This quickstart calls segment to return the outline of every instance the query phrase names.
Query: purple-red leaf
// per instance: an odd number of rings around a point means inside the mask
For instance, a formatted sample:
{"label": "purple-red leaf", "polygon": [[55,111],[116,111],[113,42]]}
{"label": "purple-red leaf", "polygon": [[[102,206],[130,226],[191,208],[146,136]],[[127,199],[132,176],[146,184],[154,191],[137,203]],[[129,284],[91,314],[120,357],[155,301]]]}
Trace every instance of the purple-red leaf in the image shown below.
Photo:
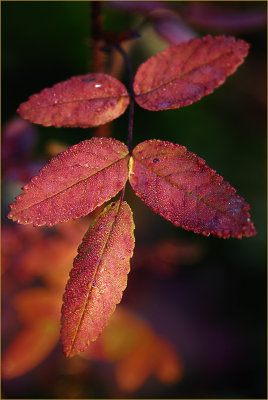
{"label": "purple-red leaf", "polygon": [[130,268],[129,261],[133,253],[134,243],[132,211],[126,202],[117,201],[116,203],[110,203],[91,225],[78,249],[78,253],[73,266],[63,299],[61,339],[65,356],[71,357],[79,352],[84,351],[91,341],[95,341],[107,323],[117,304],[121,301],[122,293],[126,286],[128,273]]}
{"label": "purple-red leaf", "polygon": [[133,151],[133,156],[130,162],[130,183],[137,195],[156,212],[177,226],[208,236],[210,234],[220,237],[227,238],[231,236],[241,239],[242,235],[249,237],[256,234],[254,226],[250,219],[249,206],[243,199],[237,195],[235,190],[209,167],[205,165],[205,161],[189,151],[183,146],[158,140],[150,140],[139,144]]}
{"label": "purple-red leaf", "polygon": [[241,32],[249,33],[249,31],[256,30],[266,27],[267,21],[267,13],[265,7],[255,7],[245,8],[243,5],[238,8],[228,7],[230,3],[201,2],[194,1],[192,2],[188,2],[182,11],[184,19],[189,23],[194,25],[201,29],[228,32],[236,33]]}
{"label": "purple-red leaf", "polygon": [[153,111],[178,108],[189,105],[206,95],[212,93],[214,89],[223,84],[226,78],[234,72],[243,61],[248,52],[249,45],[242,40],[236,40],[232,37],[219,36],[214,38],[209,35],[200,39],[196,38],[184,43],[170,47],[150,58],[139,67],[134,80],[134,91],[136,95],[136,100],[139,105],[144,108]]}
{"label": "purple-red leaf", "polygon": [[189,40],[197,36],[187,23],[182,19],[180,15],[173,10],[169,9],[156,9],[149,14],[149,17],[152,21],[153,26],[156,32],[166,41],[171,45],[178,45],[178,44]]}
{"label": "purple-red leaf", "polygon": [[22,103],[17,110],[21,117],[29,120],[33,123],[41,124],[45,126],[63,127],[79,127],[84,128],[96,126],[106,123],[120,116],[125,110],[129,103],[129,98],[127,90],[123,84],[115,78],[106,74],[98,73],[89,74],[73,77],[66,81],[58,83],[51,88],[44,89],[38,94],[32,95],[27,102]]}
{"label": "purple-red leaf", "polygon": [[49,226],[86,215],[105,202],[109,200],[121,190],[127,181],[129,156],[127,147],[121,142],[110,138],[94,138],[83,141],[60,154],[41,170],[39,175],[35,176],[28,184],[23,187],[24,192],[16,198],[17,201],[10,206],[11,210],[7,217],[22,224],[31,223],[35,226],[45,225]]}

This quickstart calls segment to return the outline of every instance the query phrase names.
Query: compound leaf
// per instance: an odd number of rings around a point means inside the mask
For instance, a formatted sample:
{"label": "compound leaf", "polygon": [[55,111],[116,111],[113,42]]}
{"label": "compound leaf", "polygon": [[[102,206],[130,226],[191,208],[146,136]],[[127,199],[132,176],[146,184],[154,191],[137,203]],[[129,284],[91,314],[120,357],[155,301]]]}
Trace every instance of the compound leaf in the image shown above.
{"label": "compound leaf", "polygon": [[249,45],[242,40],[236,40],[232,37],[219,36],[214,38],[209,35],[200,39],[196,38],[186,42],[170,47],[150,58],[139,67],[134,80],[134,91],[136,95],[136,100],[139,105],[144,108],[153,111],[178,108],[189,105],[206,95],[212,93],[214,89],[223,84],[226,78],[234,72],[243,61],[248,52]]}
{"label": "compound leaf", "polygon": [[84,351],[91,341],[95,341],[107,323],[117,304],[121,301],[122,293],[126,286],[128,273],[130,268],[129,261],[133,254],[134,242],[134,226],[131,209],[126,202],[117,201],[109,204],[91,225],[78,249],[78,254],[74,261],[74,265],[63,297],[61,338],[65,355],[71,357],[79,352]]}
{"label": "compound leaf", "polygon": [[23,224],[33,223],[34,226],[40,226],[45,224],[49,226],[86,215],[105,202],[109,200],[121,190],[127,181],[129,156],[127,147],[121,142],[110,138],[98,138],[94,137],[74,145],[51,160],[49,164],[40,170],[40,174],[34,177],[28,184],[23,187],[24,192],[16,198],[17,201],[12,204],[8,218]]}
{"label": "compound leaf", "polygon": [[213,170],[205,164],[205,161],[189,151],[183,146],[158,140],[150,140],[139,144],[134,150],[130,163],[130,183],[137,195],[150,207],[156,212],[177,226],[208,236],[210,234],[220,237],[227,238],[231,236],[241,239],[242,235],[249,237],[256,234],[254,224],[250,221],[249,206],[240,196],[236,195],[236,191]]}
{"label": "compound leaf", "polygon": [[66,81],[57,84],[50,88],[46,88],[39,93],[31,96],[28,101],[21,104],[17,110],[21,117],[27,119],[33,123],[41,124],[45,126],[64,127],[79,127],[84,128],[96,126],[106,123],[120,116],[125,110],[129,103],[129,98],[127,90],[123,84],[115,78],[106,74],[98,73],[89,74],[73,77]]}

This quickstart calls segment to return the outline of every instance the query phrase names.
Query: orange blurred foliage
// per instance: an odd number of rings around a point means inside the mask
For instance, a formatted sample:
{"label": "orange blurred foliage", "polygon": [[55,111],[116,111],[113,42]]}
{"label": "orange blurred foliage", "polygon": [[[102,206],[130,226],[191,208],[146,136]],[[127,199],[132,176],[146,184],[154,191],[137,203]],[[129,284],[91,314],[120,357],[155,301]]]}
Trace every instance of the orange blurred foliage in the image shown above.
{"label": "orange blurred foliage", "polygon": [[158,336],[147,323],[123,306],[118,306],[108,325],[101,336],[96,342],[91,344],[87,351],[81,353],[81,357],[97,360],[103,360],[116,363],[115,372],[117,384],[120,389],[125,392],[133,392],[139,389],[149,377],[153,374],[162,382],[166,384],[173,384],[177,382],[182,378],[183,372],[183,366],[179,355],[173,347],[164,339]]}
{"label": "orange blurred foliage", "polygon": [[[2,241],[3,249],[2,256],[3,274],[2,279],[4,291],[11,302],[20,322],[19,330],[9,332],[12,341],[7,340],[8,344],[2,355],[2,374],[4,379],[12,379],[27,373],[35,368],[47,358],[58,342],[60,329],[60,314],[62,302],[62,294],[79,244],[90,222],[88,218],[58,224],[51,233],[46,228],[38,229],[28,226],[2,226]],[[102,334],[96,342],[92,343],[87,351],[74,358],[73,364],[65,360],[66,371],[73,368],[78,372],[75,367],[77,359],[114,364],[116,381],[119,389],[124,392],[133,392],[140,388],[151,375],[155,375],[163,384],[172,384],[181,380],[183,369],[179,354],[165,339],[159,337],[147,323],[137,316],[125,306],[119,306]],[[172,249],[172,244],[159,244],[159,255],[163,253],[164,260],[167,249]],[[173,249],[171,258],[165,261],[172,263],[178,257],[177,252]],[[140,253],[141,258],[139,266],[145,261],[142,249]],[[20,288],[26,285],[25,290]],[[36,286],[36,278],[39,286]]]}

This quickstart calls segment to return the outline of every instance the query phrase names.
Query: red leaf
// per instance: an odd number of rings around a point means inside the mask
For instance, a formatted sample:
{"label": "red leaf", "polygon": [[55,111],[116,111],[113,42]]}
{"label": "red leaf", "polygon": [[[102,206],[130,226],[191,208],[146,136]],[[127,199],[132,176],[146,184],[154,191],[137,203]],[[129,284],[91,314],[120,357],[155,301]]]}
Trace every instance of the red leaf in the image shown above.
{"label": "red leaf", "polygon": [[40,174],[36,176],[22,189],[26,192],[16,197],[17,201],[10,206],[11,210],[7,217],[22,224],[33,223],[34,226],[40,226],[45,224],[49,226],[86,215],[118,193],[126,183],[128,176],[128,165],[129,159],[127,147],[122,143],[114,139],[106,138],[92,138],[73,146],[50,161],[48,165],[41,169]]}
{"label": "red leaf", "polygon": [[105,74],[99,73],[90,74],[73,77],[66,81],[58,83],[51,88],[45,89],[38,94],[31,96],[28,101],[21,104],[17,110],[21,117],[29,120],[34,123],[41,124],[45,126],[66,127],[79,127],[84,128],[96,126],[106,123],[120,116],[125,110],[129,103],[129,98],[127,90],[123,84],[115,78]]}
{"label": "red leaf", "polygon": [[70,278],[67,284],[65,293],[63,297],[61,338],[65,355],[71,357],[79,352],[84,351],[91,341],[95,341],[107,323],[117,304],[121,301],[122,293],[126,286],[129,269],[129,260],[132,255],[134,246],[134,238],[133,234],[134,226],[131,210],[126,202],[117,201],[116,203],[110,203],[96,219],[90,227],[78,249],[78,254],[74,261],[74,266],[70,274]]}
{"label": "red leaf", "polygon": [[192,230],[196,233],[201,233],[207,236],[211,234],[220,237],[227,238],[231,236],[239,238],[243,235],[248,237],[256,234],[254,224],[250,221],[249,206],[242,198],[235,194],[235,190],[209,167],[205,165],[205,161],[187,150],[184,146],[158,140],[150,140],[139,144],[133,151],[133,157],[130,162],[130,182],[137,195],[156,212],[177,226],[180,226],[187,230]]}
{"label": "red leaf", "polygon": [[150,58],[139,67],[134,80],[134,91],[136,95],[136,101],[143,108],[154,111],[160,110],[177,108],[189,105],[206,95],[212,93],[214,89],[223,84],[226,78],[234,72],[243,61],[248,52],[249,45],[242,40],[236,40],[232,37],[219,36],[214,38],[209,35],[200,39],[196,38],[184,43],[170,47]]}

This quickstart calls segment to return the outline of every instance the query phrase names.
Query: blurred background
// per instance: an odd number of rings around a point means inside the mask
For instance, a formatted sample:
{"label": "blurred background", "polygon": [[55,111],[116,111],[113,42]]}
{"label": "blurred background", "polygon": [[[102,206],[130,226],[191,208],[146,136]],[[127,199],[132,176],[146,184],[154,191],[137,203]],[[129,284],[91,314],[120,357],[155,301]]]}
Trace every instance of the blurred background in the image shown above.
{"label": "blurred background", "polygon": [[[15,115],[18,105],[31,95],[73,76],[90,72],[94,69],[92,33],[92,2],[1,2],[2,16],[2,334],[2,398],[223,398],[266,398],[266,107],[266,2],[131,2],[101,2],[102,28],[117,33],[129,29],[137,30],[141,37],[123,44],[130,55],[134,72],[140,63],[170,45],[199,36],[225,34],[246,40],[251,46],[246,62],[215,92],[192,105],[178,110],[151,112],[135,106],[134,143],[153,138],[179,143],[206,160],[207,164],[224,177],[251,206],[252,220],[256,223],[257,235],[251,238],[225,240],[197,235],[175,227],[145,206],[127,185],[126,198],[134,213],[136,245],[127,287],[122,300],[104,333],[86,352],[69,360],[64,358],[59,340],[60,314],[62,295],[77,247],[95,214],[50,228],[36,228],[18,225],[7,220],[8,206],[21,191],[21,187],[50,159],[69,146],[96,135],[109,135],[127,143],[127,113],[108,125],[98,129],[58,128],[34,126]],[[121,58],[113,53],[104,55],[103,69],[128,84]]]}

